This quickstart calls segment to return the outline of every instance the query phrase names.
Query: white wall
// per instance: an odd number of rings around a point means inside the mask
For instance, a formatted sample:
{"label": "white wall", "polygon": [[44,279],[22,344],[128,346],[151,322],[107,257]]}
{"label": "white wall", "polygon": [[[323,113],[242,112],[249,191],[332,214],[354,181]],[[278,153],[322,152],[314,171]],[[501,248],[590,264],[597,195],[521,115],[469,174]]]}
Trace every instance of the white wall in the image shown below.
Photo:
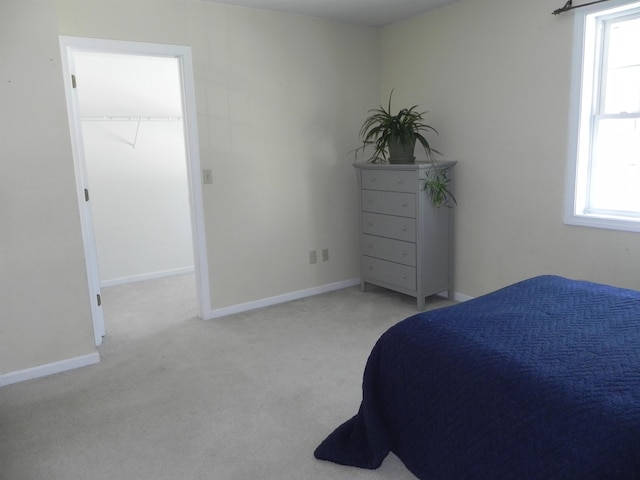
{"label": "white wall", "polygon": [[54,2],[39,0],[0,1],[0,385],[8,382],[6,374],[26,371],[39,366],[87,356],[97,357],[92,328],[69,132],[65,102]]}
{"label": "white wall", "polygon": [[[201,165],[213,171],[213,184],[204,186],[204,207],[213,309],[236,305],[359,277],[356,185],[350,152],[357,144],[358,129],[366,110],[376,103],[379,93],[379,30],[342,24],[320,19],[188,0],[95,1],[57,0],[60,34],[191,46],[193,54]],[[329,248],[331,261],[309,266],[308,251]]]}
{"label": "white wall", "polygon": [[[214,185],[205,189],[207,249],[211,259],[212,294],[216,306],[230,305],[359,276],[355,179],[347,151],[355,146],[358,129],[367,109],[384,99],[393,86],[398,103],[417,103],[431,111],[428,120],[442,132],[433,142],[447,157],[461,161],[457,172],[456,269],[457,291],[474,296],[536,273],[556,273],[640,289],[640,247],[636,234],[565,226],[561,221],[566,158],[572,22],[570,14],[554,17],[549,13],[560,5],[554,0],[467,0],[388,27],[382,31],[382,74],[380,69],[377,30],[297,16],[230,7],[189,0],[11,0],[0,2],[0,270],[0,374],[94,353],[91,323],[57,34],[190,45],[193,49],[202,163],[214,172]],[[333,260],[313,266],[307,265],[307,250],[329,247]]]}
{"label": "white wall", "polygon": [[[223,6],[197,0],[93,0],[8,0],[0,3],[0,121],[2,161],[0,165],[0,375],[48,366],[80,365],[98,358],[94,343],[59,48],[58,34],[192,46],[194,62],[202,168],[212,168],[215,182],[205,190],[205,217],[214,309],[358,278],[358,237],[355,176],[348,151],[356,146],[358,129],[364,114],[379,97],[379,31],[300,16]],[[331,261],[308,265],[309,249],[330,249]]]}
{"label": "white wall", "polygon": [[455,290],[473,297],[530,276],[549,273],[640,289],[640,245],[637,234],[563,225],[562,221],[568,134],[573,20],[572,13],[554,16],[550,13],[561,5],[557,0],[465,0],[384,28],[382,35],[382,99],[394,87],[396,104],[419,104],[429,112],[428,121],[442,133],[433,142],[449,159],[458,160],[456,194],[459,204],[456,208]]}
{"label": "white wall", "polygon": [[85,121],[82,128],[84,138],[96,244],[101,284],[110,285],[188,271],[193,268],[193,253],[182,121],[141,121],[135,148],[131,145],[135,137],[137,121]]}
{"label": "white wall", "polygon": [[82,127],[85,158],[101,284],[105,286],[185,272],[193,270],[193,253],[181,93],[179,61],[174,58],[82,52],[75,52],[73,58]]}

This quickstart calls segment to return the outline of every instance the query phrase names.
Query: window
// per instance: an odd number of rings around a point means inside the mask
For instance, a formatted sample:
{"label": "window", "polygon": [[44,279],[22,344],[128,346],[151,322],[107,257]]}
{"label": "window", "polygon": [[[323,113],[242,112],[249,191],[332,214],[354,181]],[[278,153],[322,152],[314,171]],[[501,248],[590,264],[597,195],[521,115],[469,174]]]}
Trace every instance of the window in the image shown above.
{"label": "window", "polygon": [[576,44],[578,48],[575,53],[573,125],[565,218],[565,223],[640,232],[640,2],[621,4],[612,0],[608,9],[588,10],[576,14]]}

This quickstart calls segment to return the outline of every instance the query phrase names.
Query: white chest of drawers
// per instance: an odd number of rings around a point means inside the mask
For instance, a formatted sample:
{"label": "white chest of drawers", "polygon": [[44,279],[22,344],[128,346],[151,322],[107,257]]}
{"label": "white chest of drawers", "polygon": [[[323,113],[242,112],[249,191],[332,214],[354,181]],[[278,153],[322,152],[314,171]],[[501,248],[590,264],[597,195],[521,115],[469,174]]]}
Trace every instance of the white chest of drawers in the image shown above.
{"label": "white chest of drawers", "polygon": [[449,178],[453,179],[453,168],[456,162],[442,161],[435,164],[417,162],[409,165],[369,164],[355,164],[360,192],[361,283],[363,292],[367,283],[373,284],[416,297],[418,310],[425,309],[425,297],[447,291],[449,298],[453,297],[453,209],[444,207],[436,208],[423,189],[427,171],[431,169],[449,169]]}

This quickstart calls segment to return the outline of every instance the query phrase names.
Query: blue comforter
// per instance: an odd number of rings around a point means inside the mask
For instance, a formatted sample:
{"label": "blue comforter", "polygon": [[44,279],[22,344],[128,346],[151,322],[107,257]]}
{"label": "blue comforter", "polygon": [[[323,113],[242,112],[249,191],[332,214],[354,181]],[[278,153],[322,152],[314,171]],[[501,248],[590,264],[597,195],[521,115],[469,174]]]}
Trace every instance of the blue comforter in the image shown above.
{"label": "blue comforter", "polygon": [[438,480],[501,480],[640,479],[640,292],[549,276],[532,278],[459,305],[414,315],[391,328],[378,341],[368,359],[363,381],[363,399],[358,414],[336,429],[315,451],[316,458],[374,470],[392,450],[418,478]]}

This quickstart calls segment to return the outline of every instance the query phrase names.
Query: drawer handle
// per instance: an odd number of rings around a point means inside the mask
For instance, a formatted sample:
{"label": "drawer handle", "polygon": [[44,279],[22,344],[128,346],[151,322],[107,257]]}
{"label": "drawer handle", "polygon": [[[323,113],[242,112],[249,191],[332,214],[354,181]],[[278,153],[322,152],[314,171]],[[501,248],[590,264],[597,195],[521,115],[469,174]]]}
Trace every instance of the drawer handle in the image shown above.
{"label": "drawer handle", "polygon": [[374,267],[373,266],[369,266],[369,271],[374,271]]}
{"label": "drawer handle", "polygon": [[407,227],[405,226],[400,229],[404,232],[408,231],[407,230]]}
{"label": "drawer handle", "polygon": [[368,204],[372,204],[373,202],[372,198],[371,200],[370,198],[368,201]]}
{"label": "drawer handle", "polygon": [[402,251],[402,256],[406,256],[407,254],[407,252],[406,251]]}
{"label": "drawer handle", "polygon": [[368,226],[373,226],[374,224],[374,222],[368,222]]}
{"label": "drawer handle", "polygon": [[407,206],[407,203],[403,203],[402,206],[404,208],[408,207]]}
{"label": "drawer handle", "polygon": [[371,178],[370,181],[371,183],[375,183],[376,179],[375,177],[373,178]]}
{"label": "drawer handle", "polygon": [[373,244],[369,244],[368,247],[369,249],[373,249]]}
{"label": "drawer handle", "polygon": [[406,279],[407,277],[406,273],[405,275],[404,273],[402,276],[403,279]]}
{"label": "drawer handle", "polygon": [[403,180],[402,179],[398,179],[397,182],[399,184],[403,184]]}

